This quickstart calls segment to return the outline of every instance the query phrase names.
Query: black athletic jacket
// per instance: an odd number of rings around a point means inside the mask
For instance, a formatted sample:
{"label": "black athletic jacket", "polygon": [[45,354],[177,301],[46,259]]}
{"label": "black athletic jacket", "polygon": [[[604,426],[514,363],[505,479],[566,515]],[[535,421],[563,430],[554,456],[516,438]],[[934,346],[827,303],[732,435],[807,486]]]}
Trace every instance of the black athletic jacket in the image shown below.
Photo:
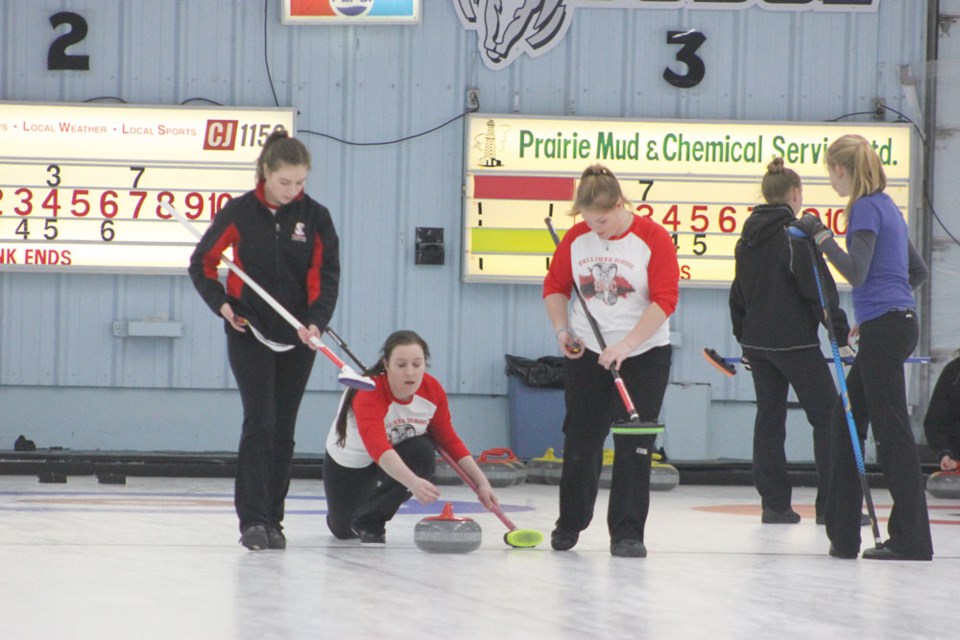
{"label": "black athletic jacket", "polygon": [[231,271],[228,275],[225,291],[217,276],[217,267],[222,253],[230,246],[233,250],[231,259],[259,285],[275,298],[304,325],[316,324],[322,331],[328,326],[337,302],[340,272],[338,238],[328,209],[304,194],[273,213],[264,205],[261,187],[232,200],[218,212],[190,258],[189,273],[198,292],[217,316],[224,302],[229,302],[236,313],[249,321],[269,339],[288,344],[301,344],[295,329]]}
{"label": "black athletic jacket", "polygon": [[960,455],[960,357],[947,364],[938,378],[927,409],[923,424],[929,448],[935,452],[937,463],[945,454],[955,459]]}
{"label": "black athletic jacket", "polygon": [[839,346],[846,346],[849,327],[845,313],[840,309],[836,285],[820,253],[808,239],[792,237],[786,230],[795,217],[788,205],[761,205],[756,207],[745,223],[735,250],[736,259],[735,276],[729,295],[729,304],[734,334],[743,349],[786,351],[820,346],[817,326],[823,317],[813,266],[816,258]]}

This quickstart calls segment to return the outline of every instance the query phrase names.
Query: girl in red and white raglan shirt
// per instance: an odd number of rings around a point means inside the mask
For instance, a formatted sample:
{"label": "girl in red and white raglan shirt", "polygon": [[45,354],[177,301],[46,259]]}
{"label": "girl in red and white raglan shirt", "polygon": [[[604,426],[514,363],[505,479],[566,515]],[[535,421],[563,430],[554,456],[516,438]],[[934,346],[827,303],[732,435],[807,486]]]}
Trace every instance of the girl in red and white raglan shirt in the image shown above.
{"label": "girl in red and white raglan shirt", "polygon": [[[550,540],[553,548],[562,551],[572,548],[591,521],[599,484],[603,445],[613,421],[628,417],[615,387],[609,367],[619,370],[642,421],[657,422],[668,380],[672,354],[667,321],[678,303],[679,268],[675,248],[667,231],[651,219],[633,214],[615,176],[602,164],[588,167],[581,176],[571,214],[584,218],[568,231],[556,249],[542,289],[545,305],[563,355],[566,410],[564,425],[564,458],[560,487],[560,514]],[[656,434],[614,434],[614,468],[608,511],[611,555],[625,557],[645,557],[644,528],[649,506],[651,456]],[[578,286],[608,346],[602,350],[580,305],[570,304],[573,287]]]}
{"label": "girl in red and white raglan shirt", "polygon": [[381,351],[381,360],[364,374],[375,380],[376,388],[370,391],[346,390],[342,398],[337,417],[327,437],[323,477],[328,510],[327,525],[338,539],[360,538],[363,543],[385,543],[385,525],[411,495],[426,505],[439,499],[440,492],[428,479],[433,475],[436,458],[434,444],[449,453],[478,486],[479,499],[488,509],[498,502],[489,482],[452,426],[446,393],[439,381],[426,372],[430,351],[425,341],[413,331],[400,330],[389,335]]}

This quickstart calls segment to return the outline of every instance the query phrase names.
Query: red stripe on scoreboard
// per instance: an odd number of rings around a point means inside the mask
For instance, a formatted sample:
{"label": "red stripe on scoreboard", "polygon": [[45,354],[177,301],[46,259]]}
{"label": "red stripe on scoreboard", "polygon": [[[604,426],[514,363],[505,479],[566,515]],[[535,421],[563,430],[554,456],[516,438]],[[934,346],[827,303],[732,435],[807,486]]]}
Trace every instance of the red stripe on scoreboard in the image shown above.
{"label": "red stripe on scoreboard", "polygon": [[576,179],[564,177],[503,176],[476,175],[474,179],[474,198],[528,200],[568,201],[573,199]]}

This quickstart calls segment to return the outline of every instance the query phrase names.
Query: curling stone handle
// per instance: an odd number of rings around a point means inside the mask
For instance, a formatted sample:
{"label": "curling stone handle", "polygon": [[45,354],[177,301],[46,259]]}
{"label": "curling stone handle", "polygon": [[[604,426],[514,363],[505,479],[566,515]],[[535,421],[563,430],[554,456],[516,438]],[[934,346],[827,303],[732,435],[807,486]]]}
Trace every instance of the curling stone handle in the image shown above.
{"label": "curling stone handle", "polygon": [[481,453],[478,459],[478,462],[496,462],[505,461],[510,462],[517,459],[514,453],[508,448],[494,448],[485,450]]}

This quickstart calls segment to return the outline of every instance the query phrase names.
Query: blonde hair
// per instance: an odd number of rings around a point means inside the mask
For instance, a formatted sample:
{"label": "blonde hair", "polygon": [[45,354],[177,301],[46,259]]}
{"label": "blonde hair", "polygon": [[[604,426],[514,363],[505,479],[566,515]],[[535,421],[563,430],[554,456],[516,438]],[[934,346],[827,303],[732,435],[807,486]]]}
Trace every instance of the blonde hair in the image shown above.
{"label": "blonde hair", "polygon": [[569,214],[575,216],[586,210],[606,211],[614,208],[620,200],[625,206],[629,206],[629,202],[624,195],[616,177],[605,165],[595,164],[587,167],[582,173],[573,204]]}
{"label": "blonde hair", "polygon": [[790,189],[801,187],[801,180],[798,174],[790,168],[785,167],[783,157],[774,157],[767,167],[767,171],[762,180],[761,189],[765,201],[770,204],[786,204]]}
{"label": "blonde hair", "polygon": [[880,158],[869,142],[864,137],[854,134],[847,134],[834,141],[827,150],[826,160],[828,167],[842,166],[851,176],[851,190],[844,214],[844,218],[848,217],[855,202],[864,196],[883,191],[886,186],[886,178]]}

